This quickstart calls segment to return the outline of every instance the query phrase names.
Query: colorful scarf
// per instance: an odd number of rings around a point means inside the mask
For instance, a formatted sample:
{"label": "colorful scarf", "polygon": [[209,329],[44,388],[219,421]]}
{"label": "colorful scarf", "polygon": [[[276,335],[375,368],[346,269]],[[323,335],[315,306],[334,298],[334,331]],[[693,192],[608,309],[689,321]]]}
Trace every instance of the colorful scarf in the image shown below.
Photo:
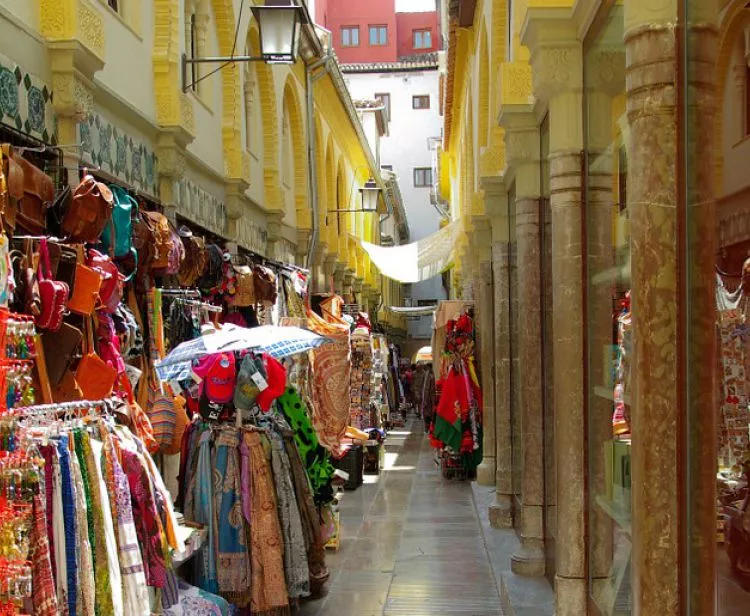
{"label": "colorful scarf", "polygon": [[302,459],[315,496],[315,502],[329,502],[333,496],[331,481],[335,470],[330,461],[329,452],[320,445],[305,404],[295,389],[290,387],[278,400],[279,407],[293,431],[296,444]]}
{"label": "colorful scarf", "polygon": [[45,497],[41,494],[36,494],[33,499],[33,525],[31,531],[31,555],[33,578],[33,587],[32,600],[34,608],[33,613],[37,616],[59,616],[55,584],[51,568],[49,544],[47,530],[45,504]]}
{"label": "colorful scarf", "polygon": [[77,547],[76,534],[76,506],[72,482],[70,462],[70,453],[68,447],[68,436],[63,434],[57,444],[61,476],[61,491],[65,534],[64,538],[65,554],[65,562],[67,585],[67,603],[69,616],[77,616],[77,570],[76,551]]}
{"label": "colorful scarf", "polygon": [[252,594],[251,611],[255,616],[283,616],[289,614],[288,596],[284,573],[284,545],[278,518],[274,486],[264,445],[261,435],[257,432],[245,431],[243,439],[250,453],[251,471],[251,514],[252,522],[249,526],[251,549],[251,590]]}
{"label": "colorful scarf", "polygon": [[314,376],[313,389],[313,422],[321,444],[336,455],[342,454],[341,444],[349,419],[349,386],[351,366],[350,359],[349,326],[345,321],[327,322],[320,318],[315,312],[308,310],[308,325],[311,330],[332,340],[332,344],[325,344],[312,351],[312,364]]}
{"label": "colorful scarf", "polygon": [[159,515],[151,489],[150,480],[146,471],[145,464],[137,453],[122,447],[121,452],[122,469],[127,478],[131,497],[132,512],[135,523],[138,542],[141,547],[144,568],[147,585],[162,588],[166,581],[166,556],[164,552],[162,531]]}
{"label": "colorful scarf", "polygon": [[272,453],[271,459],[277,497],[278,514],[284,541],[284,559],[286,580],[289,598],[296,599],[310,595],[309,574],[305,541],[291,473],[290,462],[280,435],[273,431],[270,434]]}
{"label": "colorful scarf", "polygon": [[208,530],[208,541],[206,546],[200,553],[196,562],[197,568],[196,577],[198,586],[208,592],[216,594],[219,590],[216,557],[218,544],[216,535],[215,514],[215,504],[212,494],[212,453],[211,430],[205,430],[200,436],[198,445],[197,466],[195,473],[194,499],[192,515],[191,519],[206,526]]}
{"label": "colorful scarf", "polygon": [[114,498],[116,505],[113,509],[117,516],[118,546],[118,554],[123,587],[123,595],[126,614],[150,613],[150,606],[141,554],[133,514],[130,491],[127,478],[118,458],[114,437],[110,436],[105,441],[105,454],[108,465],[111,465],[114,482]]}
{"label": "colorful scarf", "polygon": [[77,613],[86,616],[95,614],[95,596],[94,577],[93,550],[90,542],[89,523],[89,513],[90,509],[87,500],[83,477],[82,468],[75,450],[75,434],[71,434],[68,441],[70,453],[70,466],[72,473],[72,479],[71,486],[74,492],[76,521],[76,540],[74,544],[77,549],[77,570],[90,573],[78,576]]}
{"label": "colorful scarf", "polygon": [[250,601],[250,564],[247,546],[247,536],[242,511],[241,471],[238,454],[239,432],[237,428],[223,428],[216,437],[215,448],[214,481],[213,492],[218,523],[217,532],[217,576],[220,595],[240,607],[245,607]]}
{"label": "colorful scarf", "polygon": [[329,571],[325,563],[325,543],[322,538],[318,511],[315,506],[309,481],[299,452],[295,442],[295,434],[289,430],[282,430],[286,450],[289,459],[297,502],[301,518],[307,551],[311,595],[316,596],[322,591],[322,587],[329,578]]}

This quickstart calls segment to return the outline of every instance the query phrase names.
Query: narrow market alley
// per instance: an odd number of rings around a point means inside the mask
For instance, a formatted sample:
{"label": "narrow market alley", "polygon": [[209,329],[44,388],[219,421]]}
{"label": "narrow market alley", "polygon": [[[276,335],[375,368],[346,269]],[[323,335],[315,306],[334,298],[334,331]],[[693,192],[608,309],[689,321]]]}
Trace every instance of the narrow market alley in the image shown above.
{"label": "narrow market alley", "polygon": [[420,421],[409,420],[406,427],[389,432],[386,442],[385,470],[378,476],[366,475],[365,484],[356,491],[343,493],[339,507],[341,514],[341,543],[338,552],[329,552],[326,559],[332,573],[325,598],[304,604],[297,614],[304,616],[334,616],[354,614],[361,616],[428,616],[451,615],[493,616],[502,614],[496,583],[492,571],[469,481],[454,481],[443,479],[433,460],[433,453]]}

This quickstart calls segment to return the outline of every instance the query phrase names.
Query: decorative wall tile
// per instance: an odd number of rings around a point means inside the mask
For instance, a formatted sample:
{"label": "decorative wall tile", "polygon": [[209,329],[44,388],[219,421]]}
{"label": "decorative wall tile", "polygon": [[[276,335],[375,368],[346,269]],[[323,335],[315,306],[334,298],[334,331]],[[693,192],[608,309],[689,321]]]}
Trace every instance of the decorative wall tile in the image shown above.
{"label": "decorative wall tile", "polygon": [[81,144],[83,162],[97,166],[108,173],[120,179],[126,184],[143,191],[157,198],[159,197],[158,183],[155,172],[156,164],[156,155],[148,145],[132,137],[123,130],[113,125],[99,114],[93,114],[86,120],[78,124],[78,137]]}
{"label": "decorative wall tile", "polygon": [[177,212],[205,228],[209,231],[218,235],[225,236],[227,224],[225,204],[221,199],[207,192],[189,179],[182,179],[177,184]]}
{"label": "decorative wall tile", "polygon": [[52,107],[53,94],[50,88],[39,78],[25,71],[16,63],[0,53],[0,121],[47,143],[57,144],[56,124]]}

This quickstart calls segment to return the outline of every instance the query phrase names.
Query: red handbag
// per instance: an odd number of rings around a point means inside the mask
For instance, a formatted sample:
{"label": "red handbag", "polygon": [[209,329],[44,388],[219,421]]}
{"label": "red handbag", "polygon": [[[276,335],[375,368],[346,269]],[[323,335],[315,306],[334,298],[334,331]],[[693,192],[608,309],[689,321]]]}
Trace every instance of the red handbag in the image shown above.
{"label": "red handbag", "polygon": [[115,264],[109,257],[94,249],[88,249],[87,266],[102,276],[102,282],[99,292],[100,308],[110,314],[114,313],[122,299],[124,290],[124,277]]}
{"label": "red handbag", "polygon": [[50,269],[50,263],[49,252],[46,237],[40,240],[40,259],[38,271],[38,284],[41,301],[41,313],[35,317],[36,325],[41,329],[51,331],[58,331],[62,324],[69,293],[69,286],[64,282],[52,279]]}

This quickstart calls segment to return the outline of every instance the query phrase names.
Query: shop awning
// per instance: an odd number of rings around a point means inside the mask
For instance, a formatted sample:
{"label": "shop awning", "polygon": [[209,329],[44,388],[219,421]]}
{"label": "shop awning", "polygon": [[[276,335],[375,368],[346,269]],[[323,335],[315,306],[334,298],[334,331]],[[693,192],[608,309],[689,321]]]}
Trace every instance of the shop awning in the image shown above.
{"label": "shop awning", "polygon": [[460,231],[460,221],[456,220],[428,237],[412,243],[401,246],[385,247],[358,240],[372,261],[384,276],[403,283],[414,283],[424,281],[440,274],[451,267],[454,261],[454,247]]}

